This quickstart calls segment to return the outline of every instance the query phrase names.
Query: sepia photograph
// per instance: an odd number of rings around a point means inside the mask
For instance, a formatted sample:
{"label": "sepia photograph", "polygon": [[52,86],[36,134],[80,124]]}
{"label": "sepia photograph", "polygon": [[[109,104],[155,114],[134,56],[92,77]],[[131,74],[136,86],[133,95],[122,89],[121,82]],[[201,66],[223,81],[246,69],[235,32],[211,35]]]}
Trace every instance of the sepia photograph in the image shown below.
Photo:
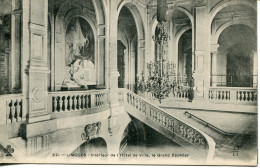
{"label": "sepia photograph", "polygon": [[258,68],[257,35],[257,0],[0,0],[0,164],[28,164],[133,165],[218,166],[258,166]]}

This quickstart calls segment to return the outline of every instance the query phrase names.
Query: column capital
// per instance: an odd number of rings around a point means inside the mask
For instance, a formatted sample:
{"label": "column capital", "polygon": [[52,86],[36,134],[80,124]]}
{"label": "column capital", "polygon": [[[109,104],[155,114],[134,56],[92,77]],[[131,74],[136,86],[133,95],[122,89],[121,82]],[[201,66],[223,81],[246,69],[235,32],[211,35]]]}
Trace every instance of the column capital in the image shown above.
{"label": "column capital", "polygon": [[218,44],[211,44],[211,53],[215,53],[214,54],[218,53],[218,49],[220,45]]}

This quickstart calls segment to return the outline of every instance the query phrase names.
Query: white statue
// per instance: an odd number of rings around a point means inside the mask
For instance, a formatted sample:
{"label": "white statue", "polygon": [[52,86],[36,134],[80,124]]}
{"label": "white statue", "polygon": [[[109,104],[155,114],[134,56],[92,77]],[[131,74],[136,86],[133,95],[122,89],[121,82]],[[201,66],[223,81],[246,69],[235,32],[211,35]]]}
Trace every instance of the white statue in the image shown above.
{"label": "white statue", "polygon": [[67,33],[66,38],[66,42],[69,48],[70,53],[67,55],[66,59],[66,63],[67,65],[71,63],[72,63],[76,56],[81,56],[80,50],[85,46],[86,47],[88,46],[89,42],[88,38],[83,36],[83,34],[80,25],[79,20],[77,17],[75,26],[71,26],[70,31]]}

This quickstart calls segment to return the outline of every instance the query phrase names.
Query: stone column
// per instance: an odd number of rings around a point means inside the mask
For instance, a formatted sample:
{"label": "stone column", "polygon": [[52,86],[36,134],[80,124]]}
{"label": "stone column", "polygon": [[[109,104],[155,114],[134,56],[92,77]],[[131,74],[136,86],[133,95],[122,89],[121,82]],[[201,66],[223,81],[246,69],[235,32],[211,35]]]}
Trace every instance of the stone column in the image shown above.
{"label": "stone column", "polygon": [[257,87],[258,79],[257,77],[258,71],[257,67],[259,66],[257,66],[258,64],[257,52],[252,53],[254,54],[253,57],[254,55],[253,60],[253,87]]}
{"label": "stone column", "polygon": [[218,83],[216,83],[218,79],[217,80],[217,76],[214,76],[218,74],[217,69],[217,59],[218,49],[219,45],[217,44],[212,44],[211,47],[211,77],[212,87],[216,87],[217,86],[216,84]]}
{"label": "stone column", "polygon": [[47,107],[52,105],[48,103],[48,98],[47,77],[49,70],[47,64],[47,49],[48,13],[48,1],[44,0],[23,0],[23,37],[23,54],[28,54],[29,58],[24,55],[23,62],[23,68],[25,68],[26,76],[25,80],[23,82],[23,86],[27,88],[25,88],[26,99],[28,100],[27,108],[28,114],[28,123],[32,123],[50,119],[50,115],[51,111]]}
{"label": "stone column", "polygon": [[118,81],[119,73],[117,67],[117,21],[118,17],[117,10],[117,4],[112,0],[110,0],[109,3],[109,26],[108,24],[109,32],[109,38],[108,36],[109,42],[109,60],[107,64],[109,67],[109,81],[110,99],[110,103],[111,107],[114,107],[119,105],[118,102]]}
{"label": "stone column", "polygon": [[213,52],[211,52],[211,79],[212,87],[216,87],[217,85],[217,75],[216,77],[217,73],[217,53]]}
{"label": "stone column", "polygon": [[21,89],[21,61],[20,63],[21,57],[21,15],[22,11],[21,6],[22,5],[20,0],[12,0],[12,14],[11,19],[12,25],[11,29],[12,35],[12,45],[11,49],[12,49],[10,61],[10,74],[11,78],[10,83],[11,81],[10,87],[10,91],[15,92],[20,91]]}
{"label": "stone column", "polygon": [[208,89],[210,85],[210,54],[209,50],[210,46],[210,27],[208,9],[207,5],[203,3],[202,4],[198,3],[200,4],[195,4],[195,18],[196,16],[195,23],[195,59],[194,61],[195,71],[193,75],[194,81],[194,98],[197,99],[207,99],[208,97]]}

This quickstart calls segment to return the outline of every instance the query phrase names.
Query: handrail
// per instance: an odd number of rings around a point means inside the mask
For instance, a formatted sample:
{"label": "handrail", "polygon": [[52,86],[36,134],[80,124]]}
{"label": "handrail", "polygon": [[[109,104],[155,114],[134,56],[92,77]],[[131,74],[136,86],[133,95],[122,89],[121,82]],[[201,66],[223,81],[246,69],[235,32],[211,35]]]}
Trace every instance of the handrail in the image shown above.
{"label": "handrail", "polygon": [[223,90],[221,89],[226,90],[257,90],[257,87],[224,87],[218,86],[220,87],[212,87],[208,88],[210,89],[214,90],[212,89],[217,90]]}
{"label": "handrail", "polygon": [[[155,106],[150,102],[144,99],[138,95],[126,89],[125,90],[124,94],[126,98],[124,99],[125,107],[126,108],[130,108],[134,110],[133,113],[137,112],[136,114],[140,116],[142,118],[148,118],[147,117],[154,122],[155,122],[165,129],[171,132],[177,137],[181,139],[186,143],[190,144],[190,145],[202,150],[207,151],[207,160],[212,160],[214,155],[215,145],[215,143],[213,139],[201,131],[186,123],[185,122],[170,115],[166,112],[158,107]],[[120,88],[120,92],[124,91]],[[144,121],[149,121],[145,119]]]}
{"label": "handrail", "polygon": [[192,114],[187,111],[186,110],[184,114],[188,114],[190,119],[192,117],[193,117],[201,121],[206,124],[206,125],[211,127],[215,129],[216,130],[217,130],[225,135],[235,135],[238,133],[230,133],[220,129],[220,128],[217,127],[213,125],[198,117]]}
{"label": "handrail", "polygon": [[108,89],[103,89],[101,90],[85,90],[71,91],[56,91],[50,92],[47,94],[52,95],[56,95],[60,94],[67,95],[81,93],[97,93],[104,92],[108,92]]}

